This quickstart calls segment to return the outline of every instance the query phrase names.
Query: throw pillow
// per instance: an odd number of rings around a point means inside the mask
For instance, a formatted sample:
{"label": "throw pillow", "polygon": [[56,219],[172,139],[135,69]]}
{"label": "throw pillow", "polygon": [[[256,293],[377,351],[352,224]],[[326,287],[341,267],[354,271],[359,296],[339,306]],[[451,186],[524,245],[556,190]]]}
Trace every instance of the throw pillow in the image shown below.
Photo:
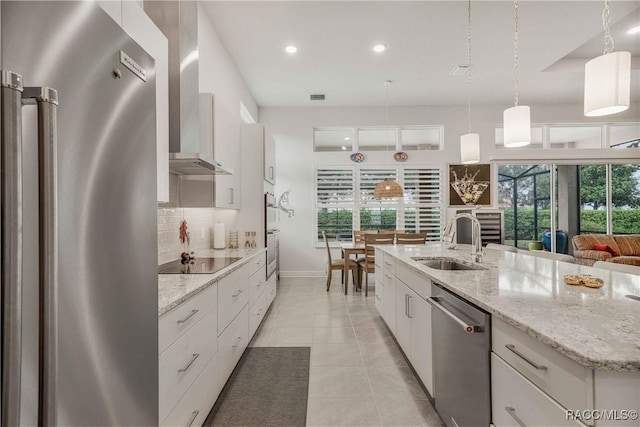
{"label": "throw pillow", "polygon": [[619,253],[609,246],[608,245],[600,244],[595,244],[593,247],[594,250],[603,251],[605,251],[609,253],[614,257],[616,257],[620,255]]}

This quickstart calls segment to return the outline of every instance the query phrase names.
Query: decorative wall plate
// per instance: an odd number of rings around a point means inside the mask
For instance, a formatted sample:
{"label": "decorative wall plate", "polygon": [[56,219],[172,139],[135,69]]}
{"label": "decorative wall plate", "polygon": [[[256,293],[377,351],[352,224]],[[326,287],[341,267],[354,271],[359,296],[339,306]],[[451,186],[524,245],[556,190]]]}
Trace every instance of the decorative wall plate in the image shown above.
{"label": "decorative wall plate", "polygon": [[365,158],[364,154],[357,152],[353,153],[350,156],[351,161],[355,162],[356,163],[360,163],[364,161],[365,159]]}
{"label": "decorative wall plate", "polygon": [[394,160],[399,162],[403,162],[407,160],[408,158],[408,154],[405,152],[396,152],[394,155]]}

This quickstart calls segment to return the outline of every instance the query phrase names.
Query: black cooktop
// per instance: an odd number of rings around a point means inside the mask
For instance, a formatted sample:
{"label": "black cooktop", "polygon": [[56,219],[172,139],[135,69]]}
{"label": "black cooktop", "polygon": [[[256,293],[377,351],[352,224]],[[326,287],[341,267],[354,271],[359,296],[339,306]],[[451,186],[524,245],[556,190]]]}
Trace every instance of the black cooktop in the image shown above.
{"label": "black cooktop", "polygon": [[159,274],[210,274],[222,269],[241,259],[238,257],[219,257],[215,258],[199,257],[188,260],[177,260],[160,265],[159,270]]}

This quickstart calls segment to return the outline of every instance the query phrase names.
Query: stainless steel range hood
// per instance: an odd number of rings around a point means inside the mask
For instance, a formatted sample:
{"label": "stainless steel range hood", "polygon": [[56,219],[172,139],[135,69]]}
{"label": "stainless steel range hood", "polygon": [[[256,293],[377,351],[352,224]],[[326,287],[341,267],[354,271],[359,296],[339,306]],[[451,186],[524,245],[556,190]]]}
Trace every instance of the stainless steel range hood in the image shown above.
{"label": "stainless steel range hood", "polygon": [[169,172],[175,175],[229,175],[232,174],[214,159],[213,145],[209,142],[200,138],[199,127],[199,90],[198,9],[197,2],[192,0],[171,0],[165,1],[145,0],[143,4],[144,10],[168,39],[169,91]]}

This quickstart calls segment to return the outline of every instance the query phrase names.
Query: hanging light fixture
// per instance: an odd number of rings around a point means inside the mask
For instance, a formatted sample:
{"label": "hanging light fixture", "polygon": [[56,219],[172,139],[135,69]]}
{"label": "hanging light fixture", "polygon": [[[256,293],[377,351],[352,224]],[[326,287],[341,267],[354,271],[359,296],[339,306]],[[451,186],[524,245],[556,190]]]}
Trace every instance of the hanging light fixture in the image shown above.
{"label": "hanging light fixture", "polygon": [[468,110],[468,133],[460,136],[461,163],[465,164],[478,163],[480,160],[480,147],[479,134],[471,132],[471,75],[472,71],[471,50],[471,0],[468,0],[467,40],[468,61],[467,78]]}
{"label": "hanging light fixture", "polygon": [[602,16],[603,21],[605,49],[603,55],[595,58],[586,63],[585,67],[584,114],[589,117],[604,116],[624,111],[629,108],[630,98],[631,53],[626,51],[612,52],[614,45],[610,32],[610,15],[609,0],[605,0],[605,4]]}
{"label": "hanging light fixture", "polygon": [[504,134],[504,147],[521,147],[530,144],[531,140],[530,113],[530,106],[519,106],[518,103],[518,13],[518,0],[514,0],[514,107],[508,108],[503,112]]}
{"label": "hanging light fixture", "polygon": [[[377,184],[374,190],[374,199],[395,199],[403,197],[403,189],[397,182],[389,178],[388,178]],[[387,79],[384,83],[385,87],[386,107],[386,112],[385,110],[387,133],[389,126],[389,87],[393,82]]]}
{"label": "hanging light fixture", "polygon": [[398,183],[393,180],[388,178],[376,185],[374,192],[374,198],[379,199],[384,199],[403,198],[403,189]]}

